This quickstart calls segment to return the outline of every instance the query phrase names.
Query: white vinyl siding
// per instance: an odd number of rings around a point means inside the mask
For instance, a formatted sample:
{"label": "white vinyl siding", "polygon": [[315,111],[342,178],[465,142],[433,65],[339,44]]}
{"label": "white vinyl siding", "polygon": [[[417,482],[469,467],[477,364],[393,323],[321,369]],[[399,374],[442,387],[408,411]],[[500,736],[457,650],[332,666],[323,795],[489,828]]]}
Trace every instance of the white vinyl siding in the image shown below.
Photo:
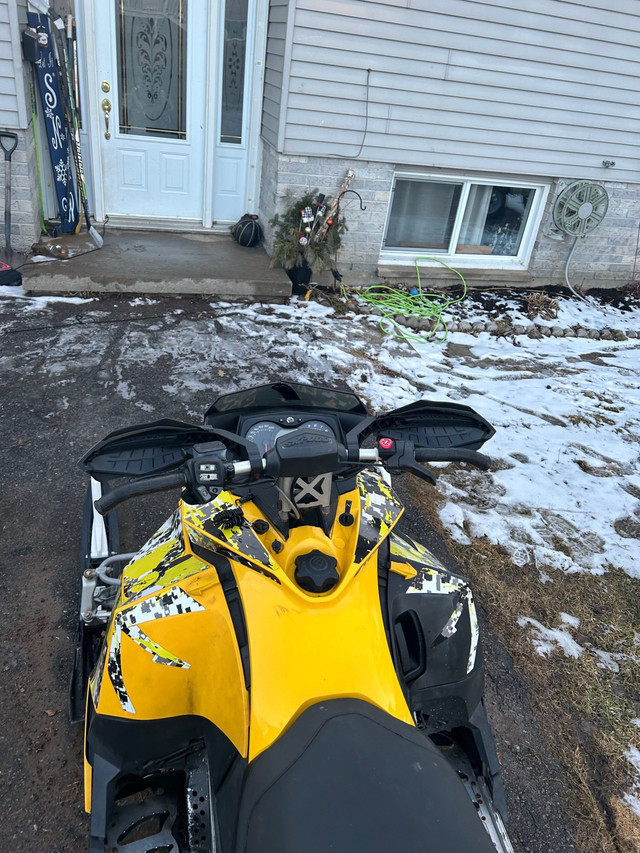
{"label": "white vinyl siding", "polygon": [[[279,148],[284,154],[358,156],[366,160],[440,168],[503,173],[637,181],[640,72],[640,4],[635,0],[619,0],[613,10],[603,2],[572,2],[568,0],[525,0],[513,8],[509,0],[322,0],[297,0],[293,28],[287,95]],[[604,170],[602,160],[615,160],[615,170]],[[368,68],[369,74],[368,123],[366,101]]]}
{"label": "white vinyl siding", "polygon": [[0,0],[0,127],[13,130],[26,128],[27,114],[25,94],[23,88],[23,71],[27,72],[29,68],[23,66],[21,55],[20,28],[17,4],[20,8],[20,19],[26,20],[25,2],[16,4],[16,0]]}
{"label": "white vinyl siding", "polygon": [[19,126],[15,75],[13,62],[12,39],[12,34],[9,17],[9,0],[0,0],[0,127],[13,129]]}
{"label": "white vinyl siding", "polygon": [[285,66],[285,55],[287,51],[287,27],[289,4],[288,0],[270,0],[267,34],[262,123],[262,135],[272,146],[277,147],[281,118],[281,110],[283,102],[283,90],[286,82],[284,70]]}

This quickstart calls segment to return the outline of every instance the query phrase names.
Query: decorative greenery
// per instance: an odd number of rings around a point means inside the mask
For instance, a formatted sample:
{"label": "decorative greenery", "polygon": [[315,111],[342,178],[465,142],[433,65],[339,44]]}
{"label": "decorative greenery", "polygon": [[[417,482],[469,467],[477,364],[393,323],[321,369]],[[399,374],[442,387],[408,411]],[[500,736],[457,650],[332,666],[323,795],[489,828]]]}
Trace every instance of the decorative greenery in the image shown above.
{"label": "decorative greenery", "polygon": [[[344,217],[338,215],[327,230],[327,218],[331,205],[331,198],[319,196],[317,188],[292,202],[282,215],[277,214],[268,222],[274,230],[274,248],[271,266],[279,262],[286,270],[306,265],[315,273],[335,265],[335,257],[341,245],[343,235],[347,229]],[[310,208],[313,215],[313,221],[303,222],[303,212],[306,208]]]}

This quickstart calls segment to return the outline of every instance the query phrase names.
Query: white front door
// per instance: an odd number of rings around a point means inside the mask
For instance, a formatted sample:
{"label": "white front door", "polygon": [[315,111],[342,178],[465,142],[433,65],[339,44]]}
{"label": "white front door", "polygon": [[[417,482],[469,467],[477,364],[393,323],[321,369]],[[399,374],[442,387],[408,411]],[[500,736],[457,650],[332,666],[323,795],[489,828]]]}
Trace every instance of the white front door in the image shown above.
{"label": "white front door", "polygon": [[256,0],[225,0],[219,4],[203,0],[86,0],[84,21],[91,128],[95,206],[97,219],[162,221],[209,226],[216,220],[234,221],[251,206],[252,188],[248,187],[249,158],[257,142],[256,121],[252,132],[250,103],[255,42]]}
{"label": "white front door", "polygon": [[99,148],[104,215],[201,220],[204,202],[203,183],[205,131],[205,103],[203,81],[198,79],[196,59],[205,57],[207,48],[208,8],[206,0],[94,0],[94,17],[97,79],[100,116]]}

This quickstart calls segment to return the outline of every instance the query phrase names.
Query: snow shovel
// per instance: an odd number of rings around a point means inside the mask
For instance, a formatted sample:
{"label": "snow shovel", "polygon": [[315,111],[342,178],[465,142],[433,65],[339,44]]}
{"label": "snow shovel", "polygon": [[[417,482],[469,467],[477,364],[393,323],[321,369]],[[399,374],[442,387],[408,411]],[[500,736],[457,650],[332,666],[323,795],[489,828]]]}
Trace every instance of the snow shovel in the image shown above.
{"label": "snow shovel", "polygon": [[11,244],[11,157],[17,146],[18,142],[18,134],[8,131],[0,131],[0,146],[4,152],[5,166],[5,247],[4,252],[0,254],[0,283],[20,285],[21,281],[21,275],[15,268],[16,260],[18,264],[25,259],[18,253],[14,253]]}

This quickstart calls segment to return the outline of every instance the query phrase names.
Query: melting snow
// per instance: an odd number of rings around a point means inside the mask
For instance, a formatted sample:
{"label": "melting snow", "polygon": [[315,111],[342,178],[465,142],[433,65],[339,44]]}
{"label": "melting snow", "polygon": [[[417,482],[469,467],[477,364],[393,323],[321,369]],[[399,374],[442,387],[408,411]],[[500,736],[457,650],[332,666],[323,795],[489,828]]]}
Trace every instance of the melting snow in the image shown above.
{"label": "melting snow", "polygon": [[622,799],[623,803],[633,810],[640,817],[640,752],[635,746],[629,746],[629,748],[625,753],[625,757],[633,767],[636,775],[636,781],[633,783],[632,788]]}
{"label": "melting snow", "polygon": [[536,620],[529,617],[519,617],[518,624],[522,627],[530,626],[532,630],[533,643],[538,653],[543,657],[547,657],[558,647],[564,652],[566,656],[576,658],[580,657],[584,650],[571,636],[567,630],[561,628],[557,629],[549,629]]}

